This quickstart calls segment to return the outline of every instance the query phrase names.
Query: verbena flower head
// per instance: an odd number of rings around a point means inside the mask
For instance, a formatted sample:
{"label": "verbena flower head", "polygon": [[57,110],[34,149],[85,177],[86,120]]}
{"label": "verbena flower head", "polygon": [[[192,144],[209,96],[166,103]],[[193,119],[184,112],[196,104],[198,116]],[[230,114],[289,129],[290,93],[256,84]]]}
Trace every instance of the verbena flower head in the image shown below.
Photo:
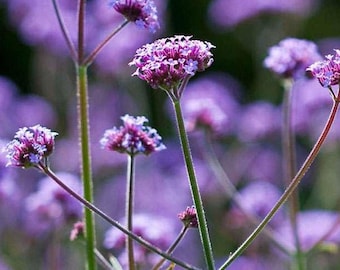
{"label": "verbena flower head", "polygon": [[318,61],[311,65],[307,68],[307,71],[311,72],[312,75],[319,80],[320,84],[324,87],[327,88],[333,85],[338,85],[340,81],[340,51],[339,49],[335,49],[335,54],[333,55],[329,55],[325,56],[326,60],[322,61]]}
{"label": "verbena flower head", "polygon": [[155,129],[144,125],[148,120],[145,116],[140,116],[134,117],[127,114],[121,117],[124,124],[118,128],[114,127],[105,131],[104,135],[100,142],[103,148],[106,149],[123,153],[134,154],[142,153],[148,156],[150,153],[162,150],[166,148],[164,144],[162,143],[162,139]]}
{"label": "verbena flower head", "polygon": [[152,43],[143,46],[137,50],[134,58],[128,65],[134,65],[138,68],[133,74],[144,80],[154,88],[160,88],[166,90],[171,90],[176,89],[185,78],[189,78],[197,72],[203,71],[211,65],[213,61],[212,54],[210,50],[215,47],[211,43],[197,40],[192,40],[190,36],[175,35],[177,36],[159,39]]}
{"label": "verbena flower head", "polygon": [[185,226],[193,228],[197,228],[198,226],[197,214],[196,209],[194,206],[190,206],[192,207],[187,207],[186,210],[178,214],[178,218],[182,221]]}
{"label": "verbena flower head", "polygon": [[274,46],[269,49],[269,54],[264,61],[264,65],[275,73],[285,78],[297,78],[305,75],[305,69],[312,63],[321,59],[321,57],[318,52],[317,47],[313,42],[305,40],[293,38],[288,38],[281,41],[278,45]]}
{"label": "verbena flower head", "polygon": [[109,3],[115,10],[123,15],[128,21],[135,22],[137,25],[147,29],[151,32],[155,32],[159,27],[159,23],[158,21],[157,10],[153,0],[114,0]]}
{"label": "verbena flower head", "polygon": [[55,137],[59,133],[53,132],[48,128],[38,125],[30,127],[24,127],[19,129],[16,133],[13,140],[9,143],[7,145],[4,150],[7,152],[7,160],[8,158],[7,166],[16,166],[25,168],[38,165],[42,161],[45,159],[53,152],[55,143]]}

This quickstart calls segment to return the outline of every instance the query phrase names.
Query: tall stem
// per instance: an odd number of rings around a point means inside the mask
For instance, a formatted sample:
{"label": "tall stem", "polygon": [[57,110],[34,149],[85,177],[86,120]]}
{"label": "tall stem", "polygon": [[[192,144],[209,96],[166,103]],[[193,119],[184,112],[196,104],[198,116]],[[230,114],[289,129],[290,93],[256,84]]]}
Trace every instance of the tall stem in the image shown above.
{"label": "tall stem", "polygon": [[[130,154],[128,155],[127,176],[126,197],[126,212],[125,217],[126,215],[127,229],[132,232],[133,226],[133,216],[134,194],[134,167],[135,159],[134,154]],[[129,269],[131,270],[135,270],[134,253],[133,245],[133,241],[127,234],[126,239],[126,244],[128,255]]]}
{"label": "tall stem", "polygon": [[197,182],[191,154],[190,149],[189,143],[186,132],[180,103],[178,99],[172,99],[174,108],[176,115],[177,125],[185,163],[188,175],[189,184],[191,189],[192,198],[197,212],[198,226],[201,240],[203,247],[204,254],[208,270],[213,270],[215,269],[213,256],[212,249],[207,223],[198,184]]}
{"label": "tall stem", "polygon": [[[92,176],[91,163],[89,122],[88,101],[87,76],[87,68],[83,66],[77,66],[77,85],[78,113],[79,131],[80,137],[81,161],[81,171],[83,187],[84,197],[86,200],[92,203],[93,201],[93,191]],[[95,233],[95,229],[93,213],[86,207],[84,208],[85,230],[87,246],[87,264],[88,270],[96,270],[95,255],[94,251],[96,246]]]}
{"label": "tall stem", "polygon": [[[292,108],[292,102],[293,80],[285,80],[283,83],[284,90],[283,105],[283,109],[282,142],[283,160],[284,164],[283,168],[285,173],[284,178],[287,187],[289,185],[290,181],[294,176],[296,172],[296,165],[295,142],[294,133],[292,129],[292,120],[291,116]],[[295,243],[296,252],[294,262],[298,270],[305,270],[305,260],[304,255],[301,249],[300,239],[298,234],[297,213],[299,206],[298,190],[295,190],[292,194],[289,200],[289,213],[291,226]]]}
{"label": "tall stem", "polygon": [[[178,235],[174,242],[171,245],[166,252],[170,255],[171,255],[180,242],[182,240],[186,233],[189,228],[188,226],[183,226],[180,233]],[[159,270],[162,265],[165,261],[167,259],[163,258],[151,269],[154,270]]]}
{"label": "tall stem", "polygon": [[338,91],[338,96],[334,99],[333,106],[326,124],[321,134],[313,148],[303,164],[285,191],[273,207],[259,225],[232,255],[228,259],[219,269],[220,270],[224,269],[232,263],[237,257],[241,255],[246,248],[250,245],[266,226],[274,215],[279,209],[286,201],[299,184],[305,174],[308,170],[318,154],[325,140],[334,121],[339,104],[340,100],[340,91]]}
{"label": "tall stem", "polygon": [[151,251],[184,268],[190,270],[199,270],[199,269],[172,257],[165,252],[156,247],[139,236],[126,229],[126,228],[103,212],[92,203],[88,201],[73,190],[68,186],[51,171],[45,164],[41,163],[36,167],[57,183],[60,187],[86,207],[98,215],[110,224],[125,234],[129,235],[131,238]]}

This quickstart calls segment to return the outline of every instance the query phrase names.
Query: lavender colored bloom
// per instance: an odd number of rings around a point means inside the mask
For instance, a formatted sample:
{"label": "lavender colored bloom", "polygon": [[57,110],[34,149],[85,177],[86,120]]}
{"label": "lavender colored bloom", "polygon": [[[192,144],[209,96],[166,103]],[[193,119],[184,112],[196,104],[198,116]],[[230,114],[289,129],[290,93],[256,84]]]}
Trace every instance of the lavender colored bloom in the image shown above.
{"label": "lavender colored bloom", "polygon": [[139,26],[143,27],[147,29],[151,32],[155,32],[159,28],[159,24],[158,19],[156,6],[152,0],[114,0],[110,3],[115,10],[120,13],[128,20],[134,22]]}
{"label": "lavender colored bloom", "polygon": [[135,117],[125,114],[127,115],[120,117],[125,125],[118,128],[114,127],[114,128],[106,130],[103,137],[100,141],[101,144],[104,149],[115,151],[122,153],[127,153],[133,155],[140,153],[147,155],[151,154],[151,153],[165,149],[165,145],[162,143],[162,139],[155,129],[144,125],[144,123],[148,122],[148,119],[142,116]]}
{"label": "lavender colored bloom", "polygon": [[264,66],[280,76],[284,78],[298,78],[305,74],[305,70],[308,66],[314,62],[319,60],[321,57],[318,51],[316,44],[310,41],[300,39],[292,38],[287,38],[281,41],[280,41],[278,45],[274,46],[269,49],[269,55],[265,58],[264,62]]}
{"label": "lavender colored bloom", "polygon": [[221,76],[211,76],[198,79],[188,85],[186,89],[186,93],[182,98],[182,102],[183,116],[184,114],[186,128],[188,132],[199,129],[200,127],[207,128],[211,131],[217,134],[221,134],[225,135],[233,132],[235,127],[235,120],[237,116],[239,106],[231,89],[238,88],[236,84],[226,76]]}
{"label": "lavender colored bloom", "polygon": [[252,18],[262,13],[270,13],[285,12],[290,13],[297,14],[301,16],[306,16],[310,14],[313,9],[316,0],[279,0],[275,1],[271,0],[255,0],[251,1],[229,0],[212,0],[209,10],[209,17],[212,22],[220,27],[224,27],[228,28],[237,25],[250,18]]}
{"label": "lavender colored bloom", "polygon": [[[281,193],[279,189],[273,185],[267,182],[261,181],[252,182],[245,187],[239,192],[240,200],[242,206],[247,212],[255,215],[263,219],[271,209],[272,207],[277,201],[280,197]],[[280,210],[277,215],[274,217],[273,221],[276,225],[283,220],[283,214]]]}
{"label": "lavender colored bloom", "polygon": [[280,113],[279,109],[270,103],[262,101],[258,101],[245,106],[239,119],[238,126],[238,136],[241,141],[254,141],[262,139],[268,139],[272,135],[279,133],[281,120]]}
{"label": "lavender colored bloom", "polygon": [[13,140],[4,148],[7,153],[7,157],[8,161],[7,166],[16,166],[25,168],[38,165],[42,161],[48,157],[53,151],[55,142],[54,137],[59,134],[39,125],[34,125],[36,126],[20,128],[16,133]]}
{"label": "lavender colored bloom", "polygon": [[[172,220],[166,218],[148,214],[138,214],[134,216],[133,232],[161,249],[166,250],[170,245],[175,237]],[[123,265],[127,265],[127,259],[124,247],[126,236],[120,231],[115,228],[110,228],[105,234],[104,242],[104,246],[108,249],[113,249],[117,251],[117,252],[122,251],[119,257],[120,261]],[[139,246],[135,246],[135,260],[138,265],[143,267],[140,269],[151,269],[151,265],[154,265],[161,258],[153,253],[152,253],[142,246],[138,245]]]}
{"label": "lavender colored bloom", "polygon": [[183,222],[184,226],[192,228],[197,228],[198,226],[197,214],[196,209],[194,206],[188,207],[190,206],[188,206],[185,211],[182,212],[178,214],[178,218]]}
{"label": "lavender colored bloom", "polygon": [[[73,222],[77,219],[81,218],[82,214],[82,205],[72,197],[58,185],[49,178],[45,177],[39,183],[38,190],[27,198],[25,202],[27,214],[26,227],[29,233],[36,235],[40,235],[48,232],[53,229],[61,227],[70,221]],[[79,178],[71,174],[63,172],[57,173],[57,176],[69,187],[79,194],[81,194],[81,182]]]}
{"label": "lavender colored bloom", "polygon": [[179,35],[172,37],[159,39],[153,43],[144,45],[144,46],[137,50],[134,58],[128,65],[134,65],[138,68],[133,74],[144,80],[154,88],[160,88],[166,90],[175,90],[185,78],[189,78],[197,72],[203,71],[211,65],[213,61],[212,54],[210,50],[215,47],[210,43],[197,40],[191,40],[191,36],[184,36]]}
{"label": "lavender colored bloom", "polygon": [[[323,210],[310,210],[308,211],[300,212],[297,216],[297,223],[298,233],[300,240],[302,250],[307,251],[311,248],[323,238],[322,243],[340,243],[340,220],[339,213]],[[288,248],[293,251],[295,250],[294,242],[294,238],[290,222],[287,220],[280,224],[280,226],[276,229],[275,236],[278,240]]]}
{"label": "lavender colored bloom", "polygon": [[323,87],[327,88],[333,85],[338,85],[340,81],[340,51],[339,49],[335,49],[335,54],[333,55],[330,54],[324,57],[327,59],[323,61],[319,61],[309,66],[307,69],[315,78],[317,78],[320,83]]}

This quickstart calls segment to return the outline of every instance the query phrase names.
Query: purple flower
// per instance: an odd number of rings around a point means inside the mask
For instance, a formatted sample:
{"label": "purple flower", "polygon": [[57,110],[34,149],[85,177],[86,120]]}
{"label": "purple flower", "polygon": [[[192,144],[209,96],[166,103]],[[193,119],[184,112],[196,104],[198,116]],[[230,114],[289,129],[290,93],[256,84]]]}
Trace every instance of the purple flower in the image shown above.
{"label": "purple flower", "polygon": [[214,133],[226,135],[232,133],[234,130],[235,122],[238,112],[238,104],[232,90],[230,89],[237,89],[236,83],[231,80],[226,76],[218,76],[210,76],[206,78],[198,79],[188,85],[186,89],[186,93],[182,98],[182,105],[186,128],[188,132],[203,128],[207,128]]}
{"label": "purple flower", "polygon": [[327,88],[333,85],[338,85],[340,81],[340,51],[339,49],[335,49],[335,54],[333,55],[329,55],[325,56],[326,60],[316,62],[308,67],[306,70],[310,72],[313,76],[314,77],[318,79],[320,83],[323,87]]}
{"label": "purple flower", "polygon": [[271,13],[284,12],[296,14],[304,16],[308,15],[313,9],[316,0],[279,0],[275,1],[269,0],[254,0],[250,1],[228,0],[213,0],[210,5],[209,12],[209,17],[212,22],[221,27],[232,27],[258,15],[264,13]]}
{"label": "purple flower", "polygon": [[160,39],[151,44],[146,44],[137,50],[134,58],[128,65],[134,65],[138,68],[133,74],[144,80],[154,88],[160,88],[164,90],[173,90],[177,88],[184,79],[193,76],[196,72],[203,71],[211,65],[213,61],[212,54],[209,50],[215,47],[210,43],[197,40],[191,40],[191,36],[184,36],[179,35],[172,37]]}
{"label": "purple flower", "polygon": [[[64,190],[49,178],[45,177],[39,183],[38,190],[30,195],[26,200],[27,221],[26,226],[29,232],[34,235],[38,235],[49,232],[51,230],[61,227],[70,221],[74,222],[75,220],[80,218],[82,214],[82,205],[72,197]],[[60,179],[68,186],[81,195],[81,183],[80,179],[72,174],[62,172],[57,174]]]}
{"label": "purple flower", "polygon": [[271,135],[276,134],[280,131],[280,121],[281,121],[279,109],[270,103],[262,101],[258,101],[245,106],[245,108],[241,111],[242,113],[238,121],[238,136],[241,141],[254,141],[262,139],[268,139]]}
{"label": "purple flower", "polygon": [[269,54],[264,61],[264,66],[268,68],[280,76],[287,78],[297,78],[302,76],[300,75],[305,75],[305,70],[308,66],[314,62],[319,60],[321,57],[318,52],[316,44],[312,42],[305,40],[293,38],[287,38],[282,40],[278,45],[274,46],[269,49]]}
{"label": "purple flower", "polygon": [[5,152],[7,152],[7,156],[8,161],[7,166],[16,166],[25,168],[38,165],[42,161],[48,157],[53,151],[55,142],[54,137],[59,134],[39,125],[34,125],[36,126],[20,128],[16,133],[14,138],[5,148]]}
{"label": "purple flower", "polygon": [[152,0],[114,0],[110,3],[115,10],[120,13],[129,21],[135,22],[139,26],[143,27],[147,29],[151,32],[155,32],[159,28],[159,24],[158,19],[156,6]]}
{"label": "purple flower", "polygon": [[190,206],[192,207],[187,207],[186,210],[178,214],[178,218],[183,222],[184,226],[193,228],[197,228],[198,226],[197,214],[196,209],[194,206]]}
{"label": "purple flower", "polygon": [[[308,211],[300,212],[297,216],[297,220],[298,234],[300,239],[301,247],[303,251],[307,251],[311,248],[321,240],[324,240],[319,244],[324,243],[339,243],[340,239],[340,220],[339,213],[323,210],[310,210]],[[289,220],[282,222],[275,232],[275,237],[290,249],[295,250],[294,240],[294,236],[292,230]]]}
{"label": "purple flower", "polygon": [[[154,215],[146,214],[138,214],[134,216],[133,232],[139,236],[146,240],[152,244],[162,249],[166,250],[172,242],[175,236],[172,220],[162,217]],[[120,262],[127,265],[127,259],[124,247],[126,236],[120,231],[115,228],[110,228],[105,234],[104,242],[104,246],[109,249],[114,249],[117,251],[122,251],[121,255],[119,256]],[[142,269],[152,269],[151,265],[155,264],[160,258],[159,256],[149,252],[150,251],[139,245],[135,247],[135,258],[136,262],[139,266],[143,265]]]}
{"label": "purple flower", "polygon": [[147,155],[151,153],[156,151],[160,151],[166,148],[164,144],[162,143],[162,139],[155,129],[144,125],[145,122],[148,122],[148,119],[143,116],[134,117],[127,114],[121,118],[124,124],[125,125],[118,128],[114,127],[105,131],[104,135],[100,142],[103,148],[106,149],[123,153],[127,153],[133,155],[140,153]]}

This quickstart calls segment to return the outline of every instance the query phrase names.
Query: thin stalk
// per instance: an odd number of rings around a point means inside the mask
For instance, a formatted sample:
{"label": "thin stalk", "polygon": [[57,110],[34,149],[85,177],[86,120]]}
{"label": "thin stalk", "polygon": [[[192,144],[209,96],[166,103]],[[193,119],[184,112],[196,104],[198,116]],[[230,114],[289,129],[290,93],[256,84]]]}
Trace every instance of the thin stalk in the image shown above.
{"label": "thin stalk", "polygon": [[86,0],[79,0],[78,5],[78,51],[77,63],[80,65],[82,64],[84,58],[85,44],[85,21],[86,15],[85,17],[86,7]]}
{"label": "thin stalk", "polygon": [[[92,203],[93,201],[93,190],[92,175],[91,164],[89,119],[88,104],[87,74],[87,68],[82,66],[77,66],[77,86],[78,111],[79,131],[80,137],[81,159],[81,171],[84,195],[84,198],[88,201]],[[96,270],[95,256],[94,251],[96,245],[95,232],[95,226],[93,213],[88,209],[84,207],[85,231],[87,245],[88,270]]]}
{"label": "thin stalk", "polygon": [[212,249],[207,223],[198,184],[197,182],[191,154],[190,147],[186,132],[180,103],[178,99],[172,99],[172,100],[176,116],[177,124],[183,155],[187,171],[189,183],[194,204],[197,212],[198,226],[201,240],[203,247],[204,254],[208,270],[213,270],[215,269],[213,256]]}
{"label": "thin stalk", "polygon": [[[134,171],[135,159],[134,154],[128,154],[127,175],[126,196],[126,213],[125,213],[127,225],[127,229],[132,232],[133,226],[133,219],[134,197]],[[129,270],[134,270],[135,268],[134,254],[133,243],[133,239],[131,239],[127,234],[126,237],[126,244],[128,255]]]}
{"label": "thin stalk", "polygon": [[[187,226],[183,226],[180,232],[175,240],[172,244],[168,249],[166,252],[167,254],[171,255],[175,249],[178,245],[185,235],[189,227]],[[154,270],[159,270],[161,266],[162,266],[166,259],[164,258],[163,258],[151,269]]]}
{"label": "thin stalk", "polygon": [[[242,199],[239,193],[231,181],[229,177],[224,169],[221,165],[213,149],[212,142],[207,130],[206,129],[204,139],[202,142],[205,148],[203,152],[204,158],[214,174],[216,178],[224,190],[226,194],[241,211],[250,222],[255,225],[260,222],[260,218],[249,211],[245,208],[243,202],[242,204]],[[275,237],[272,232],[269,228],[265,228],[263,232],[272,242],[278,248],[287,255],[291,256],[291,252],[282,244]]]}
{"label": "thin stalk", "polygon": [[[43,163],[41,163],[36,167],[40,170],[53,180],[62,188],[69,194],[81,203],[90,210],[95,213],[106,221],[113,226],[118,229],[125,234],[129,235],[132,239],[151,251],[184,268],[190,270],[201,270],[169,255],[137,235],[128,230],[122,225],[118,222],[111,218],[92,203],[88,201],[73,190],[68,186],[51,171],[50,168]],[[94,250],[93,254],[96,251]]]}
{"label": "thin stalk", "polygon": [[91,52],[89,56],[87,56],[83,63],[83,64],[87,66],[91,64],[99,53],[116,34],[126,26],[129,22],[129,21],[125,19],[122,23],[107,36],[95,49]]}
{"label": "thin stalk", "polygon": [[329,117],[325,126],[320,136],[303,164],[285,191],[273,207],[262,221],[257,227],[250,235],[241,245],[228,259],[219,269],[220,270],[227,268],[235,259],[241,255],[246,248],[250,245],[266,226],[274,215],[279,209],[286,201],[299,184],[305,174],[306,173],[317,156],[327,136],[334,121],[338,108],[340,100],[340,91],[338,91],[338,96],[333,101],[333,105]]}
{"label": "thin stalk", "polygon": [[109,263],[106,259],[98,249],[95,249],[95,252],[94,250],[97,260],[99,263],[103,268],[103,269],[108,270],[114,270],[113,266]]}
{"label": "thin stalk", "polygon": [[71,55],[71,58],[75,61],[77,58],[77,53],[73,43],[68,32],[62,17],[60,13],[60,10],[56,0],[52,0],[53,5],[58,22],[64,38],[65,40]]}
{"label": "thin stalk", "polygon": [[[290,181],[294,176],[296,172],[296,164],[295,141],[294,134],[292,128],[292,94],[293,90],[292,85],[292,80],[285,80],[283,85],[284,89],[283,105],[282,134],[282,140],[283,162],[284,162],[283,166],[285,174],[284,177],[286,185],[287,187],[289,185]],[[306,266],[305,265],[305,260],[304,255],[301,249],[301,245],[298,233],[297,213],[299,206],[298,190],[295,190],[292,194],[288,201],[289,205],[289,212],[290,222],[292,229],[294,239],[295,243],[296,252],[295,257],[295,263],[298,270],[304,270]]]}

